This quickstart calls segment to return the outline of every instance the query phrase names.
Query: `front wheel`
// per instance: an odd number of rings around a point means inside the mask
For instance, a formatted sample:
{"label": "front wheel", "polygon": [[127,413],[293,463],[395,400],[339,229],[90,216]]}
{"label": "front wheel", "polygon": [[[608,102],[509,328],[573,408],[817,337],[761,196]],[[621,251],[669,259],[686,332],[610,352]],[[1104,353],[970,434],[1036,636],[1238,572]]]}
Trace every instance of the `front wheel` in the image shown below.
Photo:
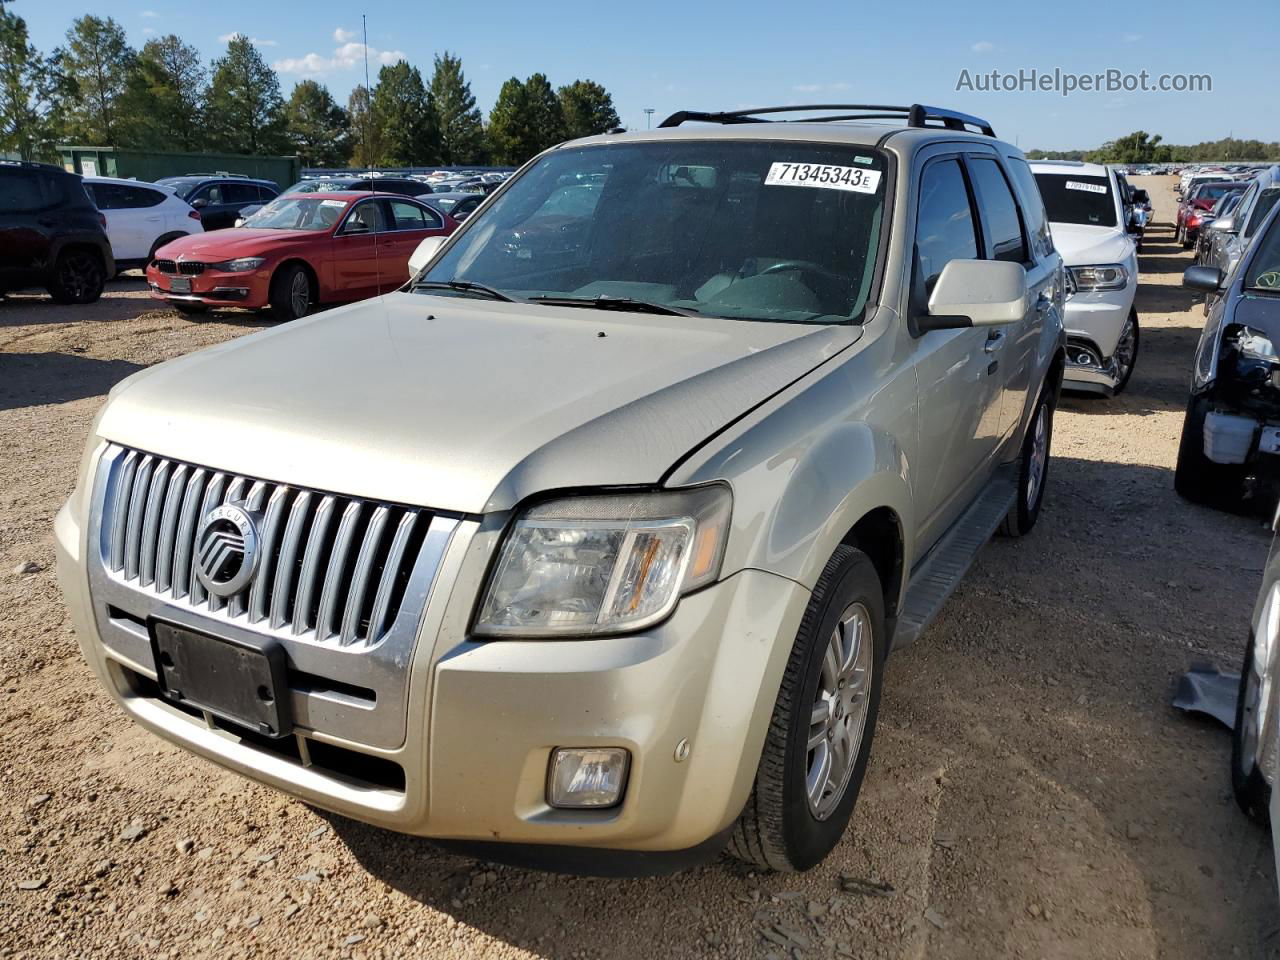
{"label": "front wheel", "polygon": [[1188,401],[1176,462],[1174,482],[1176,493],[1191,502],[1204,505],[1238,506],[1243,496],[1244,473],[1242,465],[1220,464],[1209,459],[1204,453],[1204,426],[1209,404],[1207,398],[1192,396]]}
{"label": "front wheel", "polygon": [[[1268,722],[1265,713],[1269,685],[1271,678],[1267,676],[1266,665],[1255,663],[1256,638],[1251,634],[1241,669],[1241,678],[1237,700],[1235,725],[1233,731],[1231,773],[1233,794],[1242,811],[1256,822],[1265,826],[1269,821],[1269,806],[1271,789],[1260,769],[1260,747],[1262,743],[1263,724]],[[1269,629],[1267,613],[1275,601],[1276,587],[1273,587],[1259,627],[1264,630]]]}
{"label": "front wheel", "polygon": [[102,262],[96,253],[86,250],[69,250],[60,254],[55,264],[53,280],[48,289],[53,299],[60,304],[85,304],[92,303],[99,299],[105,286],[105,274]]}
{"label": "front wheel", "polygon": [[314,293],[309,273],[304,266],[294,263],[278,271],[272,279],[269,294],[270,309],[273,317],[280,321],[291,321],[304,316],[309,312],[314,301]]}
{"label": "front wheel", "polygon": [[806,870],[821,861],[839,842],[849,821],[864,776],[878,712],[885,648],[883,591],[871,558],[853,546],[841,545],[828,562],[815,587],[786,666],[751,795],[734,828],[728,851],[737,858],[764,868],[788,872]]}
{"label": "front wheel", "polygon": [[1113,396],[1120,394],[1126,387],[1134,370],[1138,353],[1140,333],[1138,318],[1135,310],[1131,310],[1130,315],[1126,320],[1114,353],[1117,377],[1116,385],[1113,389]]}

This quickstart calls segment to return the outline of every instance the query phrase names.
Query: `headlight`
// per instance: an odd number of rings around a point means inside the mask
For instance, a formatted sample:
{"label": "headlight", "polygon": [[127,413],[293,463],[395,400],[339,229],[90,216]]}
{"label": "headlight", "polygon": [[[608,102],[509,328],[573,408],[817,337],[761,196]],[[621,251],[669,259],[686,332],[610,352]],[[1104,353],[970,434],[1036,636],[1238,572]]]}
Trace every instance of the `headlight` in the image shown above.
{"label": "headlight", "polygon": [[1077,291],[1119,290],[1127,287],[1129,276],[1126,267],[1120,264],[1077,266],[1068,268],[1073,284]]}
{"label": "headlight", "polygon": [[1280,362],[1280,358],[1273,343],[1269,338],[1257,331],[1247,327],[1243,327],[1236,339],[1237,350],[1245,357],[1255,360],[1273,363]]}
{"label": "headlight", "polygon": [[246,257],[208,264],[209,269],[225,272],[246,272],[254,270],[261,266],[266,260],[262,257]]}
{"label": "headlight", "polygon": [[641,629],[667,616],[682,595],[716,580],[723,555],[731,510],[731,494],[726,486],[716,485],[682,491],[572,497],[543,503],[523,513],[507,536],[487,589],[474,632],[490,636],[596,635]]}

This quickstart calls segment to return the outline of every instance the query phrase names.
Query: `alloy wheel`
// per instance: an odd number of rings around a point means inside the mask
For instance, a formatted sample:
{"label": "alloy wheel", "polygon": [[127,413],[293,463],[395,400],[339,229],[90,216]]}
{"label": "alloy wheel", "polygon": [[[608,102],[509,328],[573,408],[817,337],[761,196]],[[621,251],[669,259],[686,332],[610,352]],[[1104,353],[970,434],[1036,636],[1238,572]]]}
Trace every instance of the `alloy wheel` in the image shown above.
{"label": "alloy wheel", "polygon": [[305,273],[299,271],[294,274],[291,284],[290,293],[290,303],[294,316],[301,317],[307,313],[310,305],[310,288],[309,281]]}
{"label": "alloy wheel", "polygon": [[1033,426],[1029,454],[1027,481],[1025,497],[1028,511],[1034,510],[1041,492],[1048,456],[1048,425],[1049,407],[1047,403],[1040,403]]}
{"label": "alloy wheel", "polygon": [[833,629],[824,652],[817,692],[812,707],[807,746],[806,793],[810,811],[817,820],[826,820],[840,804],[857,761],[868,714],[874,643],[870,613],[862,603],[854,603],[845,609]]}
{"label": "alloy wheel", "polygon": [[1125,382],[1132,367],[1134,359],[1136,334],[1136,328],[1132,317],[1128,317],[1125,322],[1115,353],[1116,363],[1116,382],[1121,384]]}

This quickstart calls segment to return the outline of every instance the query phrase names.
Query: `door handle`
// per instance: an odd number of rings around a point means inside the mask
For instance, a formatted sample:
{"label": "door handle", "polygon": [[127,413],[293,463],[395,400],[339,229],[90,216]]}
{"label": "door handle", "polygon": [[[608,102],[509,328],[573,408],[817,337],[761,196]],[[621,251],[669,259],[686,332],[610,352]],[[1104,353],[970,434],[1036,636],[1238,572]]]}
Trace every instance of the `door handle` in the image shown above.
{"label": "door handle", "polygon": [[991,330],[983,348],[985,353],[992,354],[999,350],[1004,340],[1006,335],[1004,330]]}

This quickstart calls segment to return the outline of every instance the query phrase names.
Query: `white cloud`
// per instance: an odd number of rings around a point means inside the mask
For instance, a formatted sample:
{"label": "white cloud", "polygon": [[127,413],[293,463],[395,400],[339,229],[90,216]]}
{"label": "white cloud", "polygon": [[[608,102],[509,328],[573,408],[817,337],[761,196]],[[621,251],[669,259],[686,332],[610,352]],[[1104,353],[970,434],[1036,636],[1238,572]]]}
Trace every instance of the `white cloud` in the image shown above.
{"label": "white cloud", "polygon": [[338,26],[333,33],[333,38],[336,43],[343,44],[355,40],[357,33],[352,30],[347,30]]}
{"label": "white cloud", "polygon": [[[254,45],[260,47],[275,47],[279,45],[278,41],[269,39],[262,39],[254,37],[248,37],[249,41]],[[243,36],[238,32],[232,32],[218,37],[219,42],[224,43],[228,43],[238,36]]]}
{"label": "white cloud", "polygon": [[158,12],[149,9],[141,11],[140,16],[146,18],[157,18],[160,16]]}
{"label": "white cloud", "polygon": [[157,34],[157,31],[153,28],[147,27],[142,30],[143,35],[149,36]]}
{"label": "white cloud", "polygon": [[[273,63],[274,69],[281,73],[305,76],[316,76],[354,68],[364,63],[365,44],[349,42],[341,45],[328,57],[312,52],[298,58],[286,58]],[[381,51],[368,46],[368,58],[371,65],[384,66],[408,59],[407,54],[401,50]]]}
{"label": "white cloud", "polygon": [[793,85],[792,90],[799,93],[807,93],[811,94],[825,91],[834,92],[848,91],[852,85],[844,81],[824,84],[816,83]]}
{"label": "white cloud", "polygon": [[990,41],[986,40],[982,40],[975,43],[971,46],[971,50],[976,53],[986,53],[994,50],[994,44]]}

